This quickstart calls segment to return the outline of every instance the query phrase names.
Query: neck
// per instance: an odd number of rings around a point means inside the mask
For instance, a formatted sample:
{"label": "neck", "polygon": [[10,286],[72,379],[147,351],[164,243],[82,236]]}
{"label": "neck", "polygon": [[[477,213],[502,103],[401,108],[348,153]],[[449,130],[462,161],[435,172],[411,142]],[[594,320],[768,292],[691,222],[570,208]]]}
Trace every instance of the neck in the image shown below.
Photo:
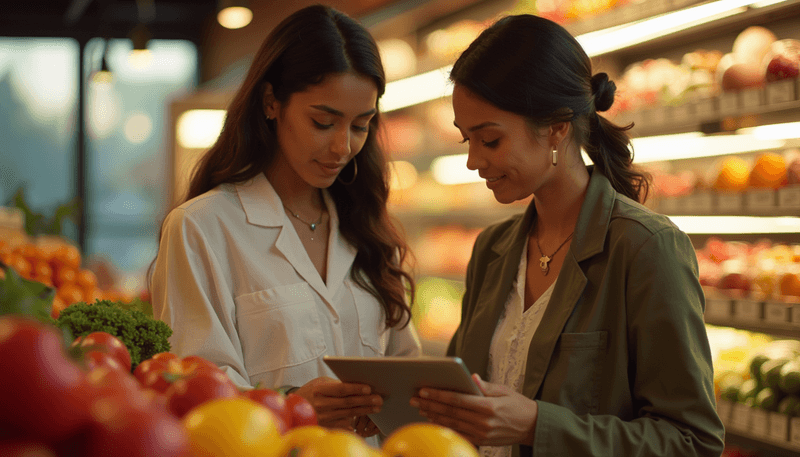
{"label": "neck", "polygon": [[541,240],[546,240],[550,243],[560,242],[573,233],[588,186],[589,176],[586,167],[582,164],[559,164],[558,166],[566,165],[563,170],[558,170],[555,176],[544,186],[537,191],[534,196],[534,202],[537,212],[536,235]]}
{"label": "neck", "polygon": [[312,186],[305,182],[290,166],[276,157],[276,162],[271,165],[264,173],[283,203],[292,211],[316,219],[316,215],[323,211],[325,207],[321,189]]}

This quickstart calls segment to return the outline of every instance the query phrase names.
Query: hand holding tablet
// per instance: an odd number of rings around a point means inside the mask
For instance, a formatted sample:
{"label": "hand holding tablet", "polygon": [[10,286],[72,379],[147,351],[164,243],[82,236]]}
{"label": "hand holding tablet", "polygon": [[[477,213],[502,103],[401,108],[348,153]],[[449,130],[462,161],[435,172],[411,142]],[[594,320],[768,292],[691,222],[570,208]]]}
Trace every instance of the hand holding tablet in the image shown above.
{"label": "hand holding tablet", "polygon": [[408,423],[426,421],[409,402],[419,389],[425,387],[447,390],[482,396],[481,392],[461,359],[456,357],[343,357],[325,356],[323,360],[343,382],[367,384],[378,394],[383,397],[384,402],[380,412],[369,416],[384,435],[388,435],[397,428]]}

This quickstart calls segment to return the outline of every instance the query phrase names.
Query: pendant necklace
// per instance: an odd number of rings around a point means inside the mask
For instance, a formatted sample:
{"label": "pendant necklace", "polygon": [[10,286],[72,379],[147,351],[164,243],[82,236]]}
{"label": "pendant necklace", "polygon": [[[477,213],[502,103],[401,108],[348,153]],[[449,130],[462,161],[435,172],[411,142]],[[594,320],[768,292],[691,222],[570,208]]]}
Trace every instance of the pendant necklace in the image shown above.
{"label": "pendant necklace", "polygon": [[539,239],[537,234],[536,243],[538,248],[541,256],[539,260],[543,276],[549,274],[549,263],[559,250],[570,240],[574,233],[574,230],[559,246],[552,254],[548,256],[543,253],[540,245],[539,244]]}
{"label": "pendant necklace", "polygon": [[[305,220],[297,213],[293,211],[287,206],[285,204],[283,205],[290,214],[305,224],[309,226],[309,228],[312,232],[312,233],[316,230],[317,226],[321,223],[324,215],[324,211],[321,211],[320,215],[317,221],[313,222],[309,222]],[[315,240],[314,239],[312,234],[311,241]]]}

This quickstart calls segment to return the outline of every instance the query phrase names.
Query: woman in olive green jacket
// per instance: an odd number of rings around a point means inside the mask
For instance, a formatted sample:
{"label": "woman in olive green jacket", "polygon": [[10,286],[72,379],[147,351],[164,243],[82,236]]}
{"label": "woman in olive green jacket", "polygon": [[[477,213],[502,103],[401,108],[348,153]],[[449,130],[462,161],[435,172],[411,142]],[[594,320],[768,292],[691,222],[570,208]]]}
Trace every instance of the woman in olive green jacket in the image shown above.
{"label": "woman in olive green jacket", "polygon": [[[478,171],[501,204],[535,195],[526,213],[489,227],[476,240],[467,271],[461,323],[449,345],[448,354],[462,358],[483,390],[484,398],[425,388],[412,401],[429,420],[453,428],[478,445],[483,456],[719,456],[724,448],[724,429],[715,409],[711,356],[703,319],[704,298],[698,279],[697,263],[691,241],[672,222],[637,203],[647,194],[648,178],[634,169],[626,129],[615,125],[596,113],[611,108],[615,87],[605,73],[591,75],[591,63],[579,45],[563,28],[545,19],[526,15],[505,18],[481,34],[459,58],[452,71],[455,123],[469,143],[468,167]],[[590,156],[595,166],[584,167],[581,148]]]}

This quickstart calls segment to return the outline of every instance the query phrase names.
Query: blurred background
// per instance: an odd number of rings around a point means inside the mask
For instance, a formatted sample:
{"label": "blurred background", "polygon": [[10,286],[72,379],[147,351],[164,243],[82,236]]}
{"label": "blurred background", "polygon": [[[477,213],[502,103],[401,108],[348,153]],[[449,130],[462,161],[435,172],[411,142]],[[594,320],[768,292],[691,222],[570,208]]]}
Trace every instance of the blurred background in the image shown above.
{"label": "blurred background", "polygon": [[[491,223],[522,211],[529,200],[501,206],[466,164],[466,149],[453,122],[447,71],[457,56],[482,29],[502,15],[533,12],[561,23],[576,36],[592,58],[595,72],[605,71],[617,82],[617,101],[607,116],[620,124],[633,123],[635,162],[652,172],[655,184],[646,205],[671,217],[694,241],[708,302],[706,317],[714,351],[718,392],[760,375],[749,365],[775,341],[800,340],[800,50],[800,0],[447,0],[333,0],[326,2],[360,20],[378,41],[390,83],[380,105],[385,119],[382,137],[392,163],[392,211],[415,250],[418,287],[415,317],[428,354],[440,354],[459,322],[464,273],[476,233]],[[190,168],[218,136],[227,106],[263,39],[282,18],[312,1],[264,0],[29,0],[0,6],[0,260],[58,289],[62,303],[108,297],[118,299],[147,298],[145,273],[155,255],[160,223],[182,194]],[[731,436],[742,444],[735,452],[757,455],[797,455],[788,423],[772,436],[754,419]]]}

